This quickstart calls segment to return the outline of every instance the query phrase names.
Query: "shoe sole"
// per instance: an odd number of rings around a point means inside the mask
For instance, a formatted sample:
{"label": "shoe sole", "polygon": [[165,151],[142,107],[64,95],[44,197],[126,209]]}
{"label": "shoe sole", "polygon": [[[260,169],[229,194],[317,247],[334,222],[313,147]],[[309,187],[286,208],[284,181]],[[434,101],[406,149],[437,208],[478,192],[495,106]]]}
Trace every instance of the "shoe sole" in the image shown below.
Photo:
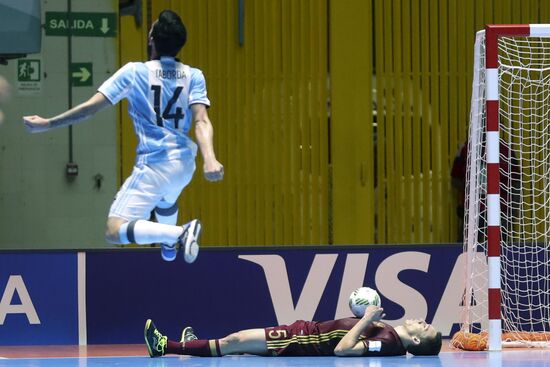
{"label": "shoe sole", "polygon": [[194,262],[198,256],[199,250],[199,244],[198,244],[200,237],[202,228],[200,220],[195,220],[190,223],[190,225],[187,230],[193,235],[191,236],[187,236],[183,250],[184,260],[189,264]]}
{"label": "shoe sole", "polygon": [[147,347],[149,355],[152,359],[154,357],[150,346],[147,337],[147,332],[152,322],[151,318],[150,320],[149,318],[146,322],[144,330],[144,333],[145,343]]}

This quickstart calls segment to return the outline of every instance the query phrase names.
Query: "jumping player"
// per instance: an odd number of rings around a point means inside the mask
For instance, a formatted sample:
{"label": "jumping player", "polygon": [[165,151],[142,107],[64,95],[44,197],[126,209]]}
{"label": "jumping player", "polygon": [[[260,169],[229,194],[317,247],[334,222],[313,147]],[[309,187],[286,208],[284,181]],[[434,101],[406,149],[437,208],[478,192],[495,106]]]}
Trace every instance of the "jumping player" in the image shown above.
{"label": "jumping player", "polygon": [[215,357],[232,354],[250,354],[262,356],[395,356],[404,355],[408,352],[415,355],[438,355],[442,345],[441,334],[423,320],[407,320],[404,324],[394,328],[379,320],[384,316],[382,307],[369,306],[362,318],[347,318],[322,322],[308,321],[297,321],[289,325],[239,331],[221,339],[205,340],[198,340],[190,327],[184,328],[180,342],[169,340],[158,331],[151,320],[147,320],[145,327],[145,339],[150,357],[157,357],[169,354]]}
{"label": "jumping player", "polygon": [[[170,10],[166,10],[161,13],[150,29],[148,43],[151,61],[145,62],[132,62],[125,65],[99,87],[98,91],[87,101],[55,117],[45,118],[36,115],[23,117],[26,128],[32,133],[44,132],[51,129],[74,124],[89,118],[107,106],[115,104],[127,97],[129,104],[129,113],[133,120],[138,140],[136,161],[131,175],[119,190],[109,212],[106,229],[106,241],[115,244],[126,244],[131,243],[144,244],[161,243],[161,253],[164,260],[171,261],[176,257],[178,244],[184,248],[184,257],[187,262],[193,262],[198,254],[198,241],[202,227],[198,219],[181,226],[176,226],[178,208],[176,201],[181,192],[190,182],[194,172],[197,146],[188,135],[193,120],[195,127],[195,134],[204,162],[203,170],[205,178],[211,182],[223,179],[223,167],[216,158],[213,147],[213,128],[206,109],[210,104],[207,94],[204,76],[200,70],[181,63],[175,56],[185,44],[187,35],[185,27],[178,15]],[[153,210],[158,222],[148,221]]]}

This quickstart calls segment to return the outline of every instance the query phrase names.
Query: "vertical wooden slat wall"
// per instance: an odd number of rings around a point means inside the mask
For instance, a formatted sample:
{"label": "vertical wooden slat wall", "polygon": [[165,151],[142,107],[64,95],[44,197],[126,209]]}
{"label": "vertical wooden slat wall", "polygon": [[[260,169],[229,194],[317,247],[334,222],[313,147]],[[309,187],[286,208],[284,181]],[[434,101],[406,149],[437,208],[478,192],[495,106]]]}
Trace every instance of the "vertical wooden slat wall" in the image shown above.
{"label": "vertical wooden slat wall", "polygon": [[287,245],[328,243],[328,217],[327,40],[327,1],[307,0],[300,1],[284,0],[274,1],[244,0],[244,44],[240,47],[238,36],[238,1],[156,1],[151,2],[153,19],[164,9],[172,9],[180,14],[188,30],[188,42],[180,56],[184,62],[203,70],[212,106],[209,112],[215,131],[215,148],[218,158],[225,167],[226,177],[221,183],[207,183],[202,177],[202,159],[197,159],[197,170],[193,181],[180,198],[180,222],[200,216],[204,227],[202,242],[207,245]]}
{"label": "vertical wooden slat wall", "polygon": [[[188,29],[188,43],[181,55],[183,61],[204,70],[212,106],[209,112],[215,128],[215,146],[218,157],[226,168],[226,179],[220,183],[207,183],[202,177],[202,161],[198,158],[195,179],[180,198],[180,221],[200,216],[205,228],[203,243],[209,245],[268,245],[386,243],[429,243],[455,241],[458,235],[456,205],[450,181],[450,169],[459,146],[465,141],[469,116],[475,32],[488,23],[550,23],[550,2],[543,0],[286,0],[244,0],[244,45],[238,43],[238,1],[198,0],[144,0],[144,27],[136,28],[131,18],[121,18],[121,62],[146,59],[147,21],[155,18],[162,9],[173,9],[181,15]],[[121,112],[121,179],[130,173],[134,157],[135,138],[124,105]]]}
{"label": "vertical wooden slat wall", "polygon": [[446,0],[374,0],[374,40],[377,118],[376,151],[377,167],[375,188],[377,224],[375,243],[426,243],[455,241],[458,237],[456,202],[450,182],[450,170],[457,151],[466,138],[470,103],[475,32],[489,23],[545,23],[550,20],[549,5],[543,0],[520,1],[508,0]]}
{"label": "vertical wooden slat wall", "polygon": [[374,198],[373,191],[374,183],[373,176],[374,168],[373,153],[372,98],[372,50],[371,46],[372,34],[372,10],[370,0],[348,0],[344,1],[330,1],[330,59],[330,93],[331,113],[330,117],[331,157],[330,165],[332,173],[331,196],[331,218],[332,242],[336,244],[355,244],[374,243]]}

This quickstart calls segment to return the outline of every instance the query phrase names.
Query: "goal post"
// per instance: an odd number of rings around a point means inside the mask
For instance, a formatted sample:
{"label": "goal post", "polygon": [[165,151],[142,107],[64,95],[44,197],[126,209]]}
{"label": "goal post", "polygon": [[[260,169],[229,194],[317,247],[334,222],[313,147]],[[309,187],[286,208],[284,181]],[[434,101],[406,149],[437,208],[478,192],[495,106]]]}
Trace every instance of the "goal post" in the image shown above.
{"label": "goal post", "polygon": [[489,25],[476,36],[474,67],[465,186],[464,249],[466,254],[465,287],[461,319],[461,329],[452,339],[452,346],[472,350],[499,350],[504,346],[550,346],[550,24],[528,25]]}

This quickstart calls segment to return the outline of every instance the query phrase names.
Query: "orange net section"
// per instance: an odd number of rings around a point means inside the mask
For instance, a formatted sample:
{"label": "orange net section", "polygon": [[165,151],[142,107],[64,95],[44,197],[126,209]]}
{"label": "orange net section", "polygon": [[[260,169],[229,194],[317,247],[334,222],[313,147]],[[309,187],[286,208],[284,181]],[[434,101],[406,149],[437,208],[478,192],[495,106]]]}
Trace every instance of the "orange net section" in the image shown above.
{"label": "orange net section", "polygon": [[546,342],[550,341],[550,333],[548,332],[506,332],[508,333],[503,333],[502,338],[502,342]]}
{"label": "orange net section", "polygon": [[461,331],[454,333],[451,342],[451,346],[455,348],[460,349],[472,351],[481,351],[487,349],[488,336],[487,332],[476,333],[472,333]]}
{"label": "orange net section", "polygon": [[[486,350],[488,345],[488,332],[473,333],[460,331],[453,335],[451,342],[451,346],[458,349],[473,351],[479,351]],[[550,333],[546,332],[508,332],[502,334],[503,345],[506,346],[506,343],[524,343],[525,347],[535,346],[535,343],[543,342],[546,343],[550,342]]]}

